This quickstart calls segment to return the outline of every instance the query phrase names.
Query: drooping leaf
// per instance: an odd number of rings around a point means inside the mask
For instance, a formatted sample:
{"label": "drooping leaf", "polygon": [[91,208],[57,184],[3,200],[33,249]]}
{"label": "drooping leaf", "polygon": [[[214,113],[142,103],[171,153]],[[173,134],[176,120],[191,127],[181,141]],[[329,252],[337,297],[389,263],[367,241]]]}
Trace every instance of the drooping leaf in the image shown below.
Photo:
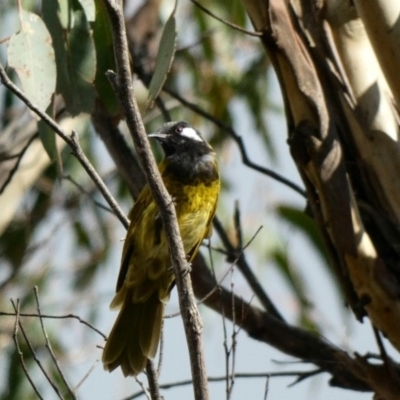
{"label": "drooping leaf", "polygon": [[304,211],[294,207],[290,206],[280,205],[277,209],[277,213],[287,222],[294,226],[303,232],[309,239],[311,243],[318,252],[323,259],[329,264],[329,260],[326,253],[325,248],[318,230],[315,223]]}
{"label": "drooping leaf", "polygon": [[81,5],[85,13],[86,17],[89,22],[93,22],[95,19],[96,15],[96,11],[95,0],[79,0],[79,2]]}
{"label": "drooping leaf", "polygon": [[96,0],[96,17],[93,26],[93,36],[96,48],[97,66],[95,81],[95,86],[99,97],[102,103],[103,103],[112,117],[119,113],[120,105],[115,93],[110,84],[105,74],[107,70],[116,70],[113,46],[113,40],[111,28],[107,13],[104,4],[103,0]]}
{"label": "drooping leaf", "polygon": [[71,67],[69,71],[74,92],[73,102],[70,106],[68,111],[74,116],[81,112],[85,112],[90,113],[93,108],[95,95],[93,83],[96,75],[96,55],[94,43],[90,27],[83,11],[78,10],[74,12],[74,25],[68,38],[68,54]]}
{"label": "drooping leaf", "polygon": [[155,99],[156,99],[159,94],[166,79],[173,62],[176,46],[176,24],[175,20],[176,2],[174,8],[166,23],[161,38],[154,71],[149,87],[149,94],[147,102],[147,109],[151,108]]}
{"label": "drooping leaf", "polygon": [[276,264],[280,272],[292,290],[296,298],[299,305],[299,321],[303,327],[313,331],[318,332],[319,328],[316,321],[311,316],[310,309],[312,308],[312,304],[309,299],[307,287],[305,281],[298,271],[292,260],[289,259],[288,254],[283,248],[277,248],[272,251],[271,255],[273,260]]}
{"label": "drooping leaf", "polygon": [[50,34],[42,20],[38,15],[29,12],[21,11],[21,30],[16,34],[11,37],[8,49],[8,65],[15,70],[20,80],[22,88],[27,97],[42,111],[45,111],[49,104],[56,87],[56,72],[55,57]]}
{"label": "drooping leaf", "polygon": [[75,236],[80,247],[82,246],[83,247],[89,250],[91,250],[92,246],[90,235],[85,226],[81,221],[77,220],[73,225]]}
{"label": "drooping leaf", "polygon": [[[42,119],[38,123],[38,129],[39,137],[43,145],[43,146],[51,161],[56,161],[60,169],[61,160],[59,152],[57,148],[56,141],[56,135],[53,129],[48,126]],[[51,104],[45,112],[51,117],[53,107]]]}
{"label": "drooping leaf", "polygon": [[66,36],[64,33],[65,26],[69,24],[71,19],[68,15],[72,16],[72,10],[70,7],[70,2],[67,0],[61,3],[57,0],[42,0],[42,11],[43,19],[51,35],[54,49],[57,69],[57,87],[56,91],[62,95],[66,104],[70,104],[73,100],[72,99],[73,95],[70,78],[68,70],[68,64],[66,40]]}
{"label": "drooping leaf", "polygon": [[74,24],[73,4],[73,0],[45,0],[52,2],[56,4],[58,9],[59,9],[59,20],[63,29],[68,30],[70,30]]}
{"label": "drooping leaf", "polygon": [[56,58],[57,68],[57,93],[62,94],[66,105],[66,110],[74,116],[82,112],[91,112],[94,102],[94,88],[93,83],[96,72],[96,55],[92,33],[83,9],[80,3],[74,3],[70,1],[54,0],[43,0],[42,5],[42,11],[44,20],[52,36]]}
{"label": "drooping leaf", "polygon": [[310,303],[307,297],[307,292],[305,283],[302,278],[297,272],[293,265],[293,263],[289,260],[287,252],[280,248],[275,248],[271,254],[272,258],[279,268],[279,270],[284,277],[286,281],[292,289],[301,305],[304,307],[308,307]]}

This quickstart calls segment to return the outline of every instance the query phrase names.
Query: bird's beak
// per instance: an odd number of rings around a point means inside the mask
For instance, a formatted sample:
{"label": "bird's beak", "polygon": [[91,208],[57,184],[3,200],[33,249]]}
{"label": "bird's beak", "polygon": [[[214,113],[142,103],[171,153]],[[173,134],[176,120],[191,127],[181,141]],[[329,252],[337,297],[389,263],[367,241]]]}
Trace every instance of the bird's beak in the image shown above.
{"label": "bird's beak", "polygon": [[156,133],[152,133],[147,136],[150,138],[154,138],[158,140],[162,140],[161,141],[166,139],[167,137],[167,135],[165,133],[155,132]]}

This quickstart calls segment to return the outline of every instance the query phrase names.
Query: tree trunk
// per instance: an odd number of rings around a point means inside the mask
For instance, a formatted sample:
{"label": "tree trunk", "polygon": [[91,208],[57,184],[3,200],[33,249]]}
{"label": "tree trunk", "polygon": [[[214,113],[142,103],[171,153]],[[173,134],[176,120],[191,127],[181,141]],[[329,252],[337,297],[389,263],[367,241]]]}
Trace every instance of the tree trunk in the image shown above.
{"label": "tree trunk", "polygon": [[[396,349],[400,350],[399,254],[400,198],[400,151],[398,143],[399,127],[398,107],[400,90],[398,77],[400,54],[399,35],[400,23],[398,19],[400,3],[391,1],[374,2],[373,8],[361,1],[333,0],[313,2],[299,0],[291,1],[274,0],[268,1],[242,0],[256,31],[263,33],[261,40],[278,76],[284,100],[288,129],[288,141],[291,153],[306,187],[309,206],[323,236],[349,305],[358,319],[368,316],[375,328],[383,333]],[[396,374],[388,374],[385,380],[373,373],[373,367],[363,361],[359,374],[383,399],[397,399],[400,387]],[[391,371],[388,359],[386,365]]]}

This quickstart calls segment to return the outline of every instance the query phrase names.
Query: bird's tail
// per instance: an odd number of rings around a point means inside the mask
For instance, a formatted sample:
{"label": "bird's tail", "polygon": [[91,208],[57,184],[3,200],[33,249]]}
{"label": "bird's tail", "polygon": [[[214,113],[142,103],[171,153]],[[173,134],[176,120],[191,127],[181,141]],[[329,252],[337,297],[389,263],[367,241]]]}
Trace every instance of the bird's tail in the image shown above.
{"label": "bird's tail", "polygon": [[148,359],[154,358],[156,354],[161,333],[163,317],[164,305],[158,298],[157,291],[147,300],[141,303],[132,303],[132,293],[128,290],[118,317],[108,338],[103,352],[102,361],[105,369],[111,372],[120,365],[125,376],[131,375],[135,376],[144,370]]}

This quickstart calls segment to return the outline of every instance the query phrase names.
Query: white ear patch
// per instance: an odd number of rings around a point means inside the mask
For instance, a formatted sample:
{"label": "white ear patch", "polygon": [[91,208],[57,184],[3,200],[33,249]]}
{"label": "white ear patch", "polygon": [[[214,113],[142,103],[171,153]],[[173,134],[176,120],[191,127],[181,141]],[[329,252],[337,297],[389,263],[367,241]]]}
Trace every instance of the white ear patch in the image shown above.
{"label": "white ear patch", "polygon": [[180,134],[183,136],[196,141],[203,142],[203,140],[197,133],[193,128],[189,127],[185,127]]}

